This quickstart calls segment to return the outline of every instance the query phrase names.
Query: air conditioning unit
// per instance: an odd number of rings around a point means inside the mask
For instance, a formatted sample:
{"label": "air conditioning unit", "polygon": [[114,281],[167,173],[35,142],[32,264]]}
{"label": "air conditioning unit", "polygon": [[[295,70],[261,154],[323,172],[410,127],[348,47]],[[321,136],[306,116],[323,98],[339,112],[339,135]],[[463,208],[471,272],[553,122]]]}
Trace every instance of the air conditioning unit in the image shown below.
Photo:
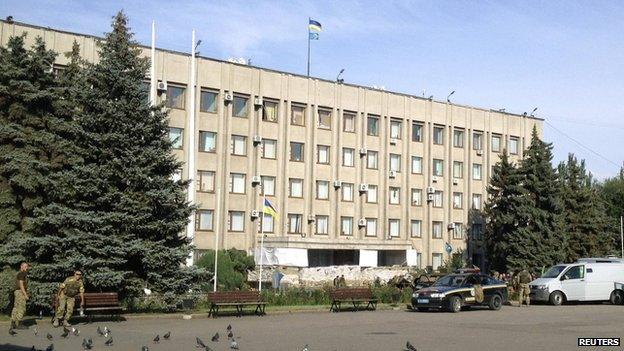
{"label": "air conditioning unit", "polygon": [[390,145],[396,145],[397,143],[397,139],[395,138],[391,138],[390,141]]}
{"label": "air conditioning unit", "polygon": [[258,218],[259,216],[259,211],[257,210],[251,210],[250,213],[251,218]]}
{"label": "air conditioning unit", "polygon": [[254,100],[254,106],[259,107],[261,107],[263,104],[263,99],[260,97],[256,97]]}
{"label": "air conditioning unit", "polygon": [[361,148],[359,149],[359,153],[361,156],[365,156],[367,153],[367,149],[365,148]]}
{"label": "air conditioning unit", "polygon": [[315,222],[316,218],[315,219],[315,215],[308,215],[307,220],[308,218],[308,222]]}
{"label": "air conditioning unit", "polygon": [[433,187],[427,187],[426,190],[427,194],[431,194],[435,193],[435,188]]}
{"label": "air conditioning unit", "polygon": [[390,170],[389,173],[389,178],[393,178],[392,179],[396,178],[396,173],[398,173],[394,170]]}
{"label": "air conditioning unit", "polygon": [[454,230],[455,228],[455,223],[450,223],[447,225],[447,229],[450,230]]}
{"label": "air conditioning unit", "polygon": [[433,183],[437,183],[439,179],[439,177],[437,176],[432,176],[432,181]]}
{"label": "air conditioning unit", "polygon": [[342,181],[338,180],[335,180],[333,183],[334,187],[336,188],[340,188],[342,185]]}
{"label": "air conditioning unit", "polygon": [[366,219],[364,218],[362,218],[358,220],[358,226],[361,227],[365,227],[366,225]]}
{"label": "air conditioning unit", "polygon": [[434,194],[431,194],[431,193],[427,195],[427,201],[430,202],[434,200]]}
{"label": "air conditioning unit", "polygon": [[477,157],[478,156],[482,156],[483,154],[483,150],[480,149],[476,150]]}
{"label": "air conditioning unit", "polygon": [[359,187],[359,191],[362,192],[367,192],[368,190],[368,184],[360,184]]}
{"label": "air conditioning unit", "polygon": [[226,102],[230,102],[233,101],[233,94],[231,93],[225,93],[224,95],[224,99]]}
{"label": "air conditioning unit", "polygon": [[162,92],[167,90],[167,83],[163,81],[158,81],[157,84],[157,90]]}
{"label": "air conditioning unit", "polygon": [[453,185],[458,185],[459,184],[459,180],[456,178],[454,178],[453,181]]}
{"label": "air conditioning unit", "polygon": [[253,176],[251,180],[252,184],[260,184],[261,180],[261,177],[259,176]]}
{"label": "air conditioning unit", "polygon": [[253,143],[258,144],[262,142],[262,137],[259,135],[254,135],[253,138]]}

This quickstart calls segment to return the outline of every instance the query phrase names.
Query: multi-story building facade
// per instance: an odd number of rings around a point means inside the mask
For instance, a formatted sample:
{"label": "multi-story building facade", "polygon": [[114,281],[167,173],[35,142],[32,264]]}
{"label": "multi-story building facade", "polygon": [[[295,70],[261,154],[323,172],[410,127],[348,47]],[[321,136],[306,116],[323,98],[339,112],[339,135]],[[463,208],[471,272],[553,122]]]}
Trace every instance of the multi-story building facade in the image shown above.
{"label": "multi-story building facade", "polygon": [[[282,265],[313,266],[336,264],[359,264],[365,266],[400,264],[438,267],[448,256],[448,250],[466,249],[469,240],[479,240],[483,224],[469,222],[470,209],[482,209],[491,169],[506,148],[514,161],[521,159],[534,127],[541,133],[543,121],[535,117],[461,105],[404,94],[201,57],[196,59],[196,90],[190,86],[192,58],[190,54],[157,49],[154,62],[157,85],[152,87],[170,110],[170,130],[175,156],[187,164],[179,176],[195,181],[197,210],[192,238],[197,251],[216,248],[236,248],[251,251],[258,248],[264,231],[264,246]],[[91,61],[97,60],[97,42],[100,38],[23,24],[0,22],[0,44],[5,45],[9,37],[26,31],[29,44],[40,35],[50,48],[60,53],[70,51],[74,39],[80,44],[82,56]],[[264,196],[276,207],[280,217],[262,216],[262,200]],[[471,246],[468,256],[481,265],[481,249]],[[66,64],[64,55],[58,55],[58,65]],[[143,47],[145,56],[150,58],[150,49]],[[196,111],[190,111],[193,98]]]}

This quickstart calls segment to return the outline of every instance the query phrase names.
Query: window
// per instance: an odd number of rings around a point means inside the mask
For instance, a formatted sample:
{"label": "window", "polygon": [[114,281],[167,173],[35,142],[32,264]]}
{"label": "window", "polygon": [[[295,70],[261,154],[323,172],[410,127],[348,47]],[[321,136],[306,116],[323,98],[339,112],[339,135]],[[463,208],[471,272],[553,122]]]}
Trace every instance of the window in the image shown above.
{"label": "window", "polygon": [[293,105],[295,104],[291,105],[291,123],[292,125],[305,126],[305,113],[306,109],[304,106],[298,105]]}
{"label": "window", "polygon": [[401,139],[401,133],[402,123],[401,121],[392,119],[390,122],[390,138],[397,139]]}
{"label": "window", "polygon": [[367,168],[370,169],[377,169],[378,167],[378,152],[376,151],[369,151],[371,150],[367,151]]}
{"label": "window", "polygon": [[435,239],[441,239],[442,237],[443,227],[443,223],[439,221],[433,221],[432,224],[432,237]]}
{"label": "window", "polygon": [[442,176],[443,174],[443,160],[437,159],[433,159],[433,175],[436,176]]}
{"label": "window", "polygon": [[169,139],[172,145],[173,150],[174,149],[182,149],[183,145],[183,129],[181,128],[169,127]]}
{"label": "window", "polygon": [[355,122],[356,114],[352,113],[348,113],[346,112],[344,113],[343,114],[343,131],[345,132],[349,132],[354,133],[355,131]]}
{"label": "window", "polygon": [[459,192],[454,192],[453,195],[453,208],[456,209],[461,209],[463,206],[463,193]]}
{"label": "window", "polygon": [[367,118],[367,135],[374,136],[378,136],[379,134],[379,119],[378,117],[370,116],[370,114]]}
{"label": "window", "polygon": [[276,158],[276,145],[277,141],[276,140],[266,139],[263,138],[262,143],[262,156],[263,158],[274,159]]}
{"label": "window", "polygon": [[331,111],[327,110],[320,110],[319,108],[318,113],[318,127],[322,129],[331,129]]}
{"label": "window", "polygon": [[432,268],[434,271],[438,269],[441,265],[442,267],[442,262],[443,254],[441,253],[432,253]]}
{"label": "window", "polygon": [[463,148],[464,140],[464,132],[463,130],[455,129],[453,135],[453,146],[459,148]]}
{"label": "window", "polygon": [[355,186],[351,183],[342,183],[342,188],[341,186],[342,192],[342,201],[352,202],[353,200],[353,186]]}
{"label": "window", "polygon": [[422,204],[422,189],[412,188],[411,191],[411,205],[414,206],[421,206]]}
{"label": "window", "polygon": [[246,97],[238,96],[234,96],[233,103],[233,115],[236,117],[243,117],[243,118],[248,116],[248,98]]}
{"label": "window", "polygon": [[172,85],[170,83],[167,88],[166,97],[166,106],[170,108],[183,109],[185,108],[185,87]]}
{"label": "window", "polygon": [[302,143],[294,142],[290,142],[290,161],[292,161],[303,162],[304,158],[304,144]]}
{"label": "window", "polygon": [[369,183],[367,194],[367,200],[365,200],[369,203],[377,203],[377,195],[378,189],[377,185],[370,185]]}
{"label": "window", "polygon": [[366,231],[365,235],[368,236],[376,236],[377,234],[377,219],[375,218],[366,218]]}
{"label": "window", "polygon": [[349,236],[353,234],[353,218],[351,217],[341,217],[341,235],[345,235]]}
{"label": "window", "polygon": [[398,219],[389,219],[389,233],[390,237],[399,237],[400,233],[400,220]]}
{"label": "window", "polygon": [[389,190],[389,203],[392,204],[400,204],[400,188],[396,187],[390,187]]}
{"label": "window", "polygon": [[316,182],[316,198],[318,199],[327,200],[329,197],[329,181],[326,181],[320,180]]}
{"label": "window", "polygon": [[483,134],[479,132],[475,132],[474,134],[473,132],[473,149],[476,150],[482,150],[482,140]]}
{"label": "window", "polygon": [[213,132],[201,131],[199,133],[199,151],[206,152],[215,152],[216,148],[216,133]]}
{"label": "window", "polygon": [[197,191],[202,192],[214,192],[215,176],[215,171],[209,171],[197,170]]}
{"label": "window", "polygon": [[454,223],[453,232],[453,239],[462,239],[463,237],[463,227],[462,223]]}
{"label": "window", "polygon": [[443,203],[443,192],[441,191],[435,191],[433,194],[433,207],[439,208],[442,207]]}
{"label": "window", "polygon": [[422,266],[422,253],[418,253],[420,252],[416,253],[416,264],[415,266],[419,268],[423,267]]}
{"label": "window", "polygon": [[342,164],[343,166],[352,167],[354,166],[354,149],[350,148],[343,148],[342,151]]}
{"label": "window", "polygon": [[422,233],[422,221],[420,220],[411,220],[410,225],[410,236],[413,237],[421,237]]}
{"label": "window", "polygon": [[443,145],[444,141],[444,127],[437,127],[437,126],[433,128],[433,143],[437,145]]}
{"label": "window", "polygon": [[510,154],[518,154],[518,149],[519,139],[515,137],[510,137],[509,142],[509,150]]}
{"label": "window", "polygon": [[463,162],[458,161],[454,161],[453,164],[453,177],[456,178],[463,178]]}
{"label": "window", "polygon": [[197,210],[196,215],[196,230],[208,231],[212,231],[213,229],[213,210]]}
{"label": "window", "polygon": [[261,227],[263,232],[266,233],[273,233],[274,231],[274,217],[269,214],[262,213]]}
{"label": "window", "polygon": [[229,211],[229,219],[228,223],[229,227],[228,226],[229,231],[234,232],[243,232],[244,230],[244,219],[245,213],[242,211]]}
{"label": "window", "polygon": [[390,161],[389,168],[392,171],[400,172],[401,166],[401,156],[398,154],[390,154],[389,163]]}
{"label": "window", "polygon": [[325,145],[318,145],[317,148],[317,163],[320,164],[329,164],[330,162],[330,147]]}
{"label": "window", "polygon": [[278,103],[274,101],[263,101],[262,118],[263,121],[274,122],[278,122]]}
{"label": "window", "polygon": [[481,180],[482,178],[482,165],[480,164],[474,163],[473,166],[473,179],[476,180]]}
{"label": "window", "polygon": [[261,186],[262,184],[260,191],[261,191],[261,195],[270,196],[275,196],[275,177],[271,176],[261,176]]}
{"label": "window", "polygon": [[574,266],[570,268],[565,272],[563,276],[567,279],[579,279],[584,278],[584,266],[580,265],[578,266]]}
{"label": "window", "polygon": [[236,155],[245,156],[246,154],[246,142],[247,138],[245,136],[233,135],[232,134],[231,147],[231,151],[232,155]]}
{"label": "window", "polygon": [[217,101],[218,93],[211,91],[201,90],[200,95],[200,111],[204,112],[217,113]]}
{"label": "window", "polygon": [[288,233],[299,234],[302,232],[302,214],[288,214]]}
{"label": "window", "polygon": [[319,234],[324,235],[328,234],[328,219],[329,217],[325,215],[317,215],[316,218],[316,234]]}
{"label": "window", "polygon": [[412,122],[412,141],[415,142],[422,142],[423,140],[423,124],[414,122],[413,124]]}
{"label": "window", "polygon": [[473,223],[472,225],[471,236],[473,240],[481,240],[482,238],[482,229],[483,227],[481,223]]}
{"label": "window", "polygon": [[230,173],[230,193],[234,193],[243,194],[245,193],[245,182],[246,176],[245,174],[237,173]]}
{"label": "window", "polygon": [[422,174],[422,157],[418,156],[412,156],[411,171],[412,173],[417,174]]}
{"label": "window", "polygon": [[501,136],[497,135],[493,135],[491,141],[491,150],[494,152],[500,152],[501,142]]}
{"label": "window", "polygon": [[472,208],[478,210],[480,210],[482,206],[482,195],[480,194],[473,194],[472,199]]}
{"label": "window", "polygon": [[299,198],[303,197],[303,181],[302,179],[294,178],[290,178],[289,181],[289,195],[290,197]]}

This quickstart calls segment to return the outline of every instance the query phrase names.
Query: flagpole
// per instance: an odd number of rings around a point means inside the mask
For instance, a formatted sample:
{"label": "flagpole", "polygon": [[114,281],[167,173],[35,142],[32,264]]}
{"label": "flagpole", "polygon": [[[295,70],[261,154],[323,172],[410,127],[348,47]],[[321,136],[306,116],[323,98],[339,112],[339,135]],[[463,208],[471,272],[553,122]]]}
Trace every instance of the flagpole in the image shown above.
{"label": "flagpole", "polygon": [[[308,48],[307,65],[307,75],[309,78],[310,74],[310,34],[309,23],[308,25]],[[309,22],[311,20],[310,16],[309,18]]]}
{"label": "flagpole", "polygon": [[263,186],[262,181],[260,187],[260,188],[263,193],[262,207],[261,228],[261,234],[260,255],[259,253],[260,261],[260,265],[258,283],[258,289],[260,293],[262,291],[262,287],[261,283],[263,267],[263,254],[264,232],[264,219],[265,217],[264,210],[266,199],[266,194],[263,188]]}

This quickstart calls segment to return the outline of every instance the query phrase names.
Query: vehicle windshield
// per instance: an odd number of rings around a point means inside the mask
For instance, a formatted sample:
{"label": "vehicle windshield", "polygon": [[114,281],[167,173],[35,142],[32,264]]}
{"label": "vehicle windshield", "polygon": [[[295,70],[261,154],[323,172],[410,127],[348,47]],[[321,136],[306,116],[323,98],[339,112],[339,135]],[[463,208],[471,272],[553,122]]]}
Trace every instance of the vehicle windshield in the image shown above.
{"label": "vehicle windshield", "polygon": [[457,287],[462,286],[465,279],[465,276],[461,275],[449,275],[441,278],[436,281],[433,285],[434,286],[446,286]]}
{"label": "vehicle windshield", "polygon": [[542,274],[541,278],[555,278],[559,276],[562,271],[566,268],[566,266],[558,265],[559,266],[554,266],[550,268],[543,276]]}

